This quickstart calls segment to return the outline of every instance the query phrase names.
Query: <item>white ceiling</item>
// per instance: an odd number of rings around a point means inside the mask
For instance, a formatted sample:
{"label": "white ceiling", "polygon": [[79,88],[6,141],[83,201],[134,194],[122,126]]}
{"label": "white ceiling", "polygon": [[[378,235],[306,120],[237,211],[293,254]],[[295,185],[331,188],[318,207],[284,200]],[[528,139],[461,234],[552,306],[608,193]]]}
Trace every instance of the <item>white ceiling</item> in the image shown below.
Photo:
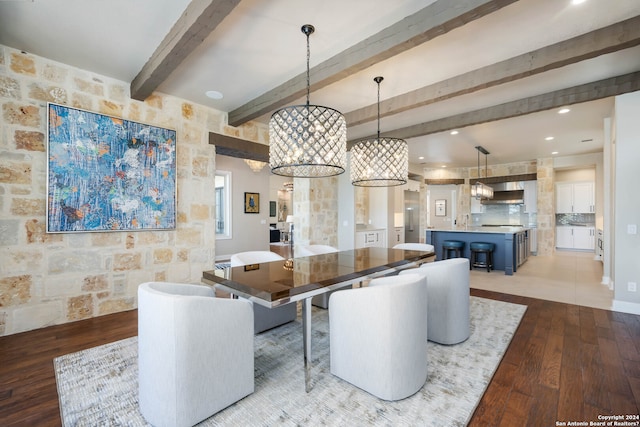
{"label": "white ceiling", "polygon": [[[322,0],[241,0],[235,8],[156,90],[228,112],[237,108],[306,71],[306,40],[300,29],[302,24],[313,24],[317,31],[310,37],[313,84],[313,67],[433,3],[447,4],[447,0]],[[640,15],[640,0],[590,0],[575,6],[568,0],[520,0],[420,45],[347,76],[310,94],[312,103],[329,106],[346,113],[376,103],[377,91],[373,76],[384,75],[380,91],[383,100],[501,61]],[[189,4],[189,0],[0,0],[0,44],[8,46],[128,82],[133,80]],[[489,152],[488,164],[522,161],[551,156],[556,150],[560,156],[602,151],[603,142],[603,119],[611,116],[613,101],[610,97],[571,106],[571,113],[559,116],[556,109],[461,128],[455,137],[447,131],[408,139],[411,162],[431,167],[475,166],[477,161],[476,145],[483,145]],[[392,130],[448,117],[640,70],[640,45],[439,102],[381,118],[381,131],[392,134]],[[378,123],[374,120],[348,129],[350,140],[374,134]],[[208,90],[218,90],[224,94],[223,100],[212,100],[203,94]],[[267,122],[269,113],[256,119]],[[554,141],[544,141],[546,136],[554,136]],[[471,0],[461,0],[454,4],[466,4]]]}

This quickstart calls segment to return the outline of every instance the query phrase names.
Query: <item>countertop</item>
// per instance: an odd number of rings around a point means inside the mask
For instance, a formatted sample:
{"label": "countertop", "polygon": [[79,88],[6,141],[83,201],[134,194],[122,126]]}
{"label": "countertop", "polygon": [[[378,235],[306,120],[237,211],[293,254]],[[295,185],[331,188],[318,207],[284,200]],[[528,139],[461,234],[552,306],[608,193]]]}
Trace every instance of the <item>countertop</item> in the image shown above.
{"label": "countertop", "polygon": [[497,227],[470,227],[467,229],[427,229],[426,231],[450,232],[471,233],[482,233],[505,234],[511,234],[516,233],[530,229],[527,227],[511,227],[499,226]]}

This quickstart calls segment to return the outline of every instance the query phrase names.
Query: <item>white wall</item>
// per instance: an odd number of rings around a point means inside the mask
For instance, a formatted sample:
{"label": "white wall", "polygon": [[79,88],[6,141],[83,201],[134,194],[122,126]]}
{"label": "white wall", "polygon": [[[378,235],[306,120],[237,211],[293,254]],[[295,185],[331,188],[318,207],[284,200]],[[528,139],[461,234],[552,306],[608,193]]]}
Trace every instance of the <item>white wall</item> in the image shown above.
{"label": "white wall", "polygon": [[[615,139],[613,143],[615,154],[615,166],[613,172],[615,176],[614,211],[614,229],[615,236],[613,252],[614,260],[613,278],[614,282],[614,310],[634,312],[640,315],[640,246],[640,233],[630,234],[628,228],[631,224],[640,227],[640,197],[638,197],[638,187],[640,159],[640,91],[615,97]],[[637,292],[628,291],[628,282],[636,283]]]}
{"label": "white wall", "polygon": [[[429,225],[437,229],[450,229],[454,227],[453,221],[454,203],[457,201],[453,198],[452,193],[457,192],[457,185],[429,185],[428,188],[429,198],[428,196]],[[446,200],[446,216],[435,216],[435,204],[436,200]]]}
{"label": "white wall", "polygon": [[[269,211],[270,189],[270,172],[268,165],[258,173],[252,171],[246,163],[241,159],[216,154],[216,170],[231,171],[232,191],[232,209],[231,213],[232,223],[232,233],[230,239],[216,238],[216,260],[226,260],[234,253],[253,250],[269,250]],[[260,212],[256,214],[244,213],[244,192],[260,193]]]}

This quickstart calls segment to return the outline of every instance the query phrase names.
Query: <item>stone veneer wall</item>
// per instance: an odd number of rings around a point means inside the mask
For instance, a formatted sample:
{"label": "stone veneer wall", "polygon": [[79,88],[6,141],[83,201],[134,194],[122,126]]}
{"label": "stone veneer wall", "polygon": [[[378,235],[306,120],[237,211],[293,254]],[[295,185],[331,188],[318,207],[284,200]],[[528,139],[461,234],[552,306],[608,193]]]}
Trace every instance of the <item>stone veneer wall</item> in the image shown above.
{"label": "stone veneer wall", "polygon": [[338,177],[333,177],[308,179],[304,178],[294,178],[293,204],[294,216],[294,248],[300,245],[320,244],[338,247],[338,238],[337,234],[338,226]]}
{"label": "stone veneer wall", "polygon": [[554,177],[554,162],[553,158],[539,158],[537,164],[537,255],[551,255],[555,250],[555,200]]}
{"label": "stone veneer wall", "polygon": [[[0,45],[0,336],[132,309],[137,305],[137,286],[144,281],[173,281],[199,283],[202,271],[213,267],[215,251],[214,198],[211,190],[214,186],[215,150],[208,142],[208,133],[212,131],[264,143],[269,140],[266,126],[251,124],[238,128],[226,126],[226,113],[158,93],[141,102],[129,98],[129,84]],[[48,101],[135,121],[171,128],[177,130],[177,229],[169,231],[47,234],[45,230],[46,180],[46,107]]]}

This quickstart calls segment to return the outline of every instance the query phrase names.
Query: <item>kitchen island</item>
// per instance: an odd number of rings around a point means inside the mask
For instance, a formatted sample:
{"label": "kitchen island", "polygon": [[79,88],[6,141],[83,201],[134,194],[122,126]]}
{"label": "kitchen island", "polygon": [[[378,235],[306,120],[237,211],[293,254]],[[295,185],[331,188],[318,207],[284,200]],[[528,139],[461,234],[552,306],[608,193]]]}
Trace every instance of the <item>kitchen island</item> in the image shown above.
{"label": "kitchen island", "polygon": [[495,249],[493,253],[493,259],[494,269],[504,271],[506,275],[513,275],[529,256],[529,229],[522,227],[471,227],[467,229],[456,230],[446,229],[426,229],[426,242],[434,246],[437,260],[443,260],[442,241],[447,240],[457,240],[465,243],[463,257],[470,259],[470,242],[486,242],[495,244]]}

